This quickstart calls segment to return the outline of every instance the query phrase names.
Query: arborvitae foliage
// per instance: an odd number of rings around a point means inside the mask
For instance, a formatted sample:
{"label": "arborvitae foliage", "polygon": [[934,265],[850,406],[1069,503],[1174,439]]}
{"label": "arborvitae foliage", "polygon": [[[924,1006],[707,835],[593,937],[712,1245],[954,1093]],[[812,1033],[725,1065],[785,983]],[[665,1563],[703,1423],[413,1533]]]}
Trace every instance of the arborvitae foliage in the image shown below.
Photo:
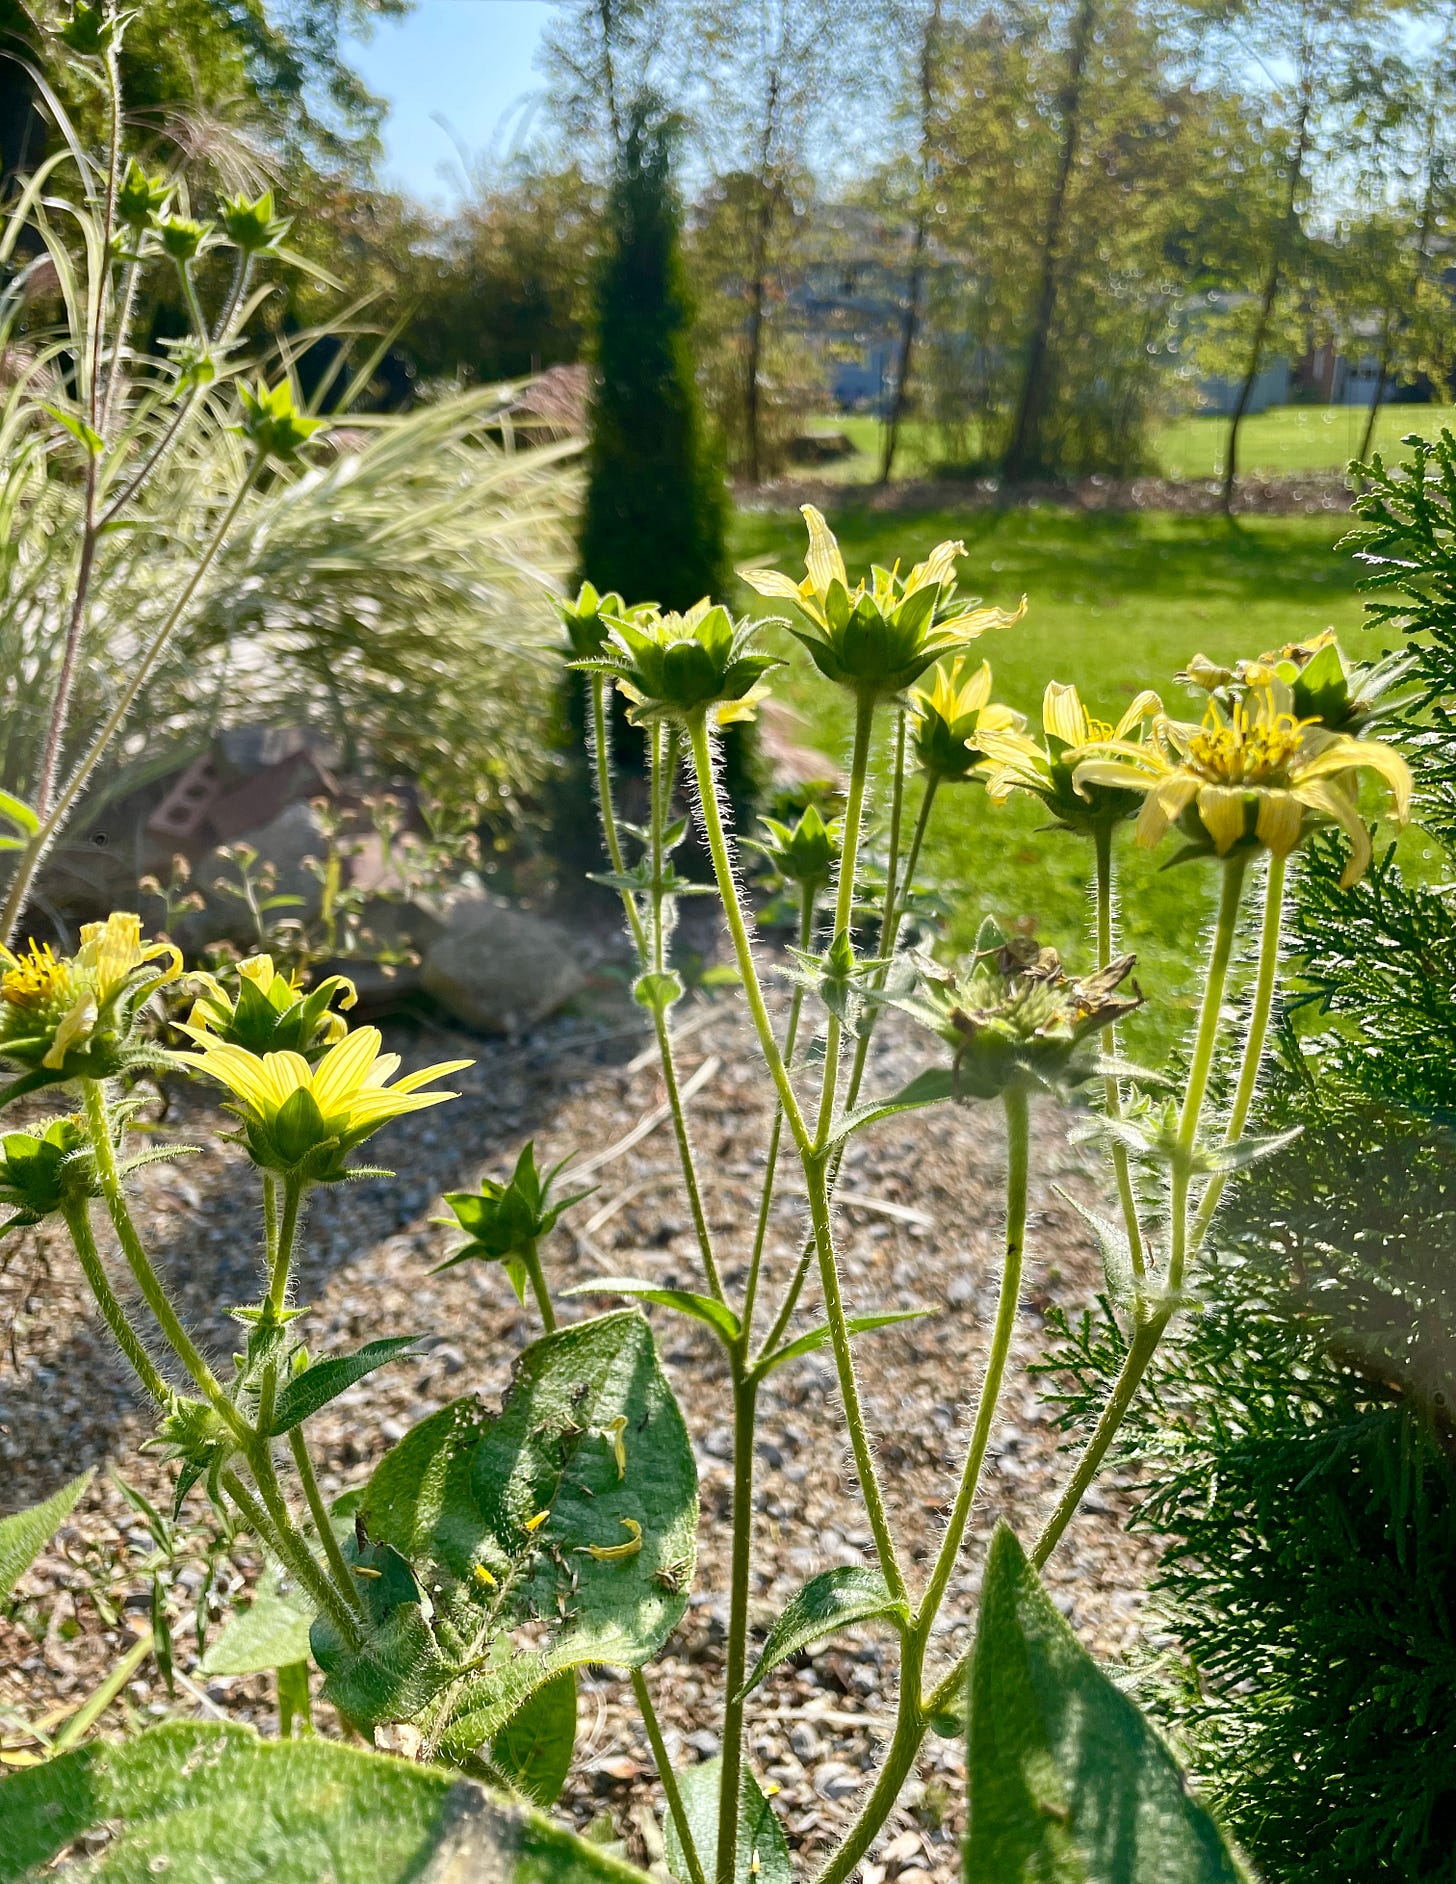
{"label": "arborvitae foliage", "polygon": [[[1168,1613],[1182,1657],[1148,1682],[1264,1876],[1278,1884],[1447,1884],[1456,1842],[1456,1012],[1456,442],[1446,435],[1394,472],[1368,466],[1359,527],[1345,542],[1366,564],[1374,618],[1408,641],[1412,658],[1401,732],[1419,784],[1418,816],[1441,856],[1417,884],[1387,855],[1354,891],[1337,891],[1341,845],[1321,839],[1302,862],[1289,945],[1302,970],[1263,1107],[1263,1130],[1304,1127],[1294,1146],[1252,1172],[1229,1198],[1199,1280],[1206,1308],[1165,1355],[1154,1386],[1175,1425],[1145,1417],[1126,1432],[1126,1456],[1142,1459],[1149,1487],[1138,1521],[1164,1539],[1154,1595]],[[1063,1334],[1068,1418],[1083,1420],[1104,1394],[1119,1343],[1098,1318]]]}

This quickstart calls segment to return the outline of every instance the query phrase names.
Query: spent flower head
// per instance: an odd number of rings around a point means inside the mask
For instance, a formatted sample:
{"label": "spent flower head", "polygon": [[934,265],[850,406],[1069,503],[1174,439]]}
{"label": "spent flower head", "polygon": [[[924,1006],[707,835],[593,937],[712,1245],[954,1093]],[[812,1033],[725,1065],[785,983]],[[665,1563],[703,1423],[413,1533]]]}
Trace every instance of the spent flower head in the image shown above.
{"label": "spent flower head", "polygon": [[266,190],[256,198],[250,199],[243,194],[223,199],[219,212],[223,228],[229,240],[246,255],[254,255],[274,249],[282,242],[292,225],[292,219],[276,215],[273,191]]}
{"label": "spent flower head", "polygon": [[331,1046],[315,1066],[294,1050],[258,1053],[202,1032],[198,1051],[179,1054],[180,1062],[217,1081],[238,1101],[231,1108],[243,1122],[242,1137],[250,1156],[261,1167],[312,1182],[336,1182],[351,1175],[343,1160],[361,1143],[394,1118],[456,1098],[453,1092],[421,1090],[435,1080],[473,1064],[464,1059],[433,1065],[390,1083],[400,1064],[399,1055],[382,1053],[379,1030],[364,1027]]}
{"label": "spent flower head", "polygon": [[815,506],[800,507],[810,535],[805,577],[800,583],[776,571],[741,569],[741,578],[763,596],[792,602],[810,626],[788,625],[823,675],[857,693],[890,697],[917,680],[936,660],[959,650],[989,628],[1011,625],[1024,613],[1025,603],[1015,612],[973,607],[956,595],[955,566],[965,547],[958,541],[944,541],[906,575],[876,566],[852,588],[837,540]]}
{"label": "spent flower head", "polygon": [[305,994],[299,973],[285,975],[275,968],[271,955],[264,953],[245,959],[235,969],[236,985],[229,986],[211,973],[196,973],[192,978],[202,990],[182,1031],[201,1044],[211,1039],[239,1046],[252,1053],[291,1051],[313,1060],[344,1037],[348,1023],[331,1006],[336,997],[344,1010],[354,1008],[358,994],[353,982],[341,975],[332,975]]}
{"label": "spent flower head", "polygon": [[718,725],[752,718],[765,691],[759,684],[765,672],[783,663],[753,647],[760,624],[734,620],[724,608],[705,598],[684,614],[642,610],[628,612],[609,618],[609,638],[598,657],[576,663],[588,670],[609,673],[632,704],[628,714],[637,725],[667,720],[683,723],[703,713]]}
{"label": "spent flower head", "polygon": [[523,1261],[536,1244],[549,1233],[565,1210],[591,1193],[589,1188],[553,1202],[551,1195],[553,1185],[569,1159],[560,1162],[543,1175],[536,1170],[533,1141],[528,1141],[520,1154],[511,1177],[503,1182],[483,1177],[478,1191],[448,1193],[444,1200],[454,1216],[434,1220],[464,1230],[468,1240],[438,1267],[447,1268],[471,1259],[510,1265]]}
{"label": "spent flower head", "polygon": [[23,1077],[9,1088],[9,1096],[75,1077],[108,1078],[131,1064],[155,1064],[156,1052],[133,1041],[139,1008],[155,990],[182,974],[182,957],[170,943],[143,941],[139,916],[115,912],[103,922],[84,925],[76,954],[57,957],[49,945],[33,941],[18,954],[0,945],[0,1058],[24,1069]]}
{"label": "spent flower head", "polygon": [[1142,802],[1137,792],[1076,781],[1076,769],[1083,758],[1113,740],[1140,747],[1151,721],[1163,710],[1158,696],[1147,689],[1138,694],[1115,725],[1094,718],[1083,705],[1075,686],[1052,682],[1045,689],[1042,708],[1043,737],[1040,743],[1019,729],[990,728],[981,743],[986,756],[986,786],[993,803],[1004,803],[1014,790],[1039,797],[1061,826],[1084,835],[1135,815]]}
{"label": "spent flower head", "polygon": [[983,925],[972,957],[959,967],[946,967],[916,952],[909,957],[920,978],[913,993],[892,995],[892,1001],[953,1048],[956,1093],[990,1099],[1015,1086],[1064,1092],[1089,1077],[1095,1069],[1087,1045],[1096,1034],[1136,1009],[1143,999],[1135,984],[1128,995],[1117,992],[1136,964],[1131,954],[1078,981],[1064,974],[1058,953],[1027,938],[1007,938],[990,918]]}
{"label": "spent flower head", "polygon": [[910,700],[915,717],[913,738],[917,761],[927,776],[943,783],[971,778],[985,757],[982,735],[992,732],[1019,732],[1025,718],[1011,708],[991,700],[992,672],[988,661],[973,667],[970,655],[936,669],[930,688],[915,689]]}
{"label": "spent flower head", "polygon": [[1276,856],[1288,856],[1316,828],[1337,824],[1351,840],[1351,854],[1340,881],[1345,888],[1360,880],[1372,860],[1371,836],[1357,804],[1360,774],[1371,771],[1390,789],[1396,825],[1408,821],[1412,788],[1410,769],[1398,752],[1378,740],[1358,739],[1296,714],[1290,684],[1272,675],[1249,684],[1226,704],[1211,696],[1201,726],[1160,719],[1152,739],[1138,745],[1112,740],[1079,761],[1074,775],[1077,788],[1114,788],[1142,795],[1136,834],[1141,845],[1152,849],[1175,824],[1189,841],[1180,857],[1266,848]]}

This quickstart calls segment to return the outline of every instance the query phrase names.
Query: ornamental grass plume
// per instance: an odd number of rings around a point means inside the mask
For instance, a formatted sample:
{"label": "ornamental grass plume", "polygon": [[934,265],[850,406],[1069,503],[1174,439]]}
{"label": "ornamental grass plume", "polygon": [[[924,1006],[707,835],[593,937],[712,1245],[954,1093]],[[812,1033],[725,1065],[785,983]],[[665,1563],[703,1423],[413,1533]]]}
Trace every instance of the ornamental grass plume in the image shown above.
{"label": "ornamental grass plume", "polygon": [[1189,841],[1178,857],[1263,849],[1285,858],[1314,830],[1335,823],[1348,835],[1352,850],[1340,882],[1346,889],[1362,878],[1372,858],[1371,837],[1357,800],[1360,773],[1371,771],[1389,787],[1398,828],[1408,821],[1413,780],[1407,763],[1390,745],[1331,730],[1316,720],[1298,718],[1289,684],[1271,674],[1252,683],[1225,704],[1211,696],[1201,726],[1159,719],[1151,739],[1139,744],[1113,739],[1078,763],[1073,774],[1076,788],[1116,788],[1143,795],[1136,836],[1142,846],[1153,849],[1175,823]]}

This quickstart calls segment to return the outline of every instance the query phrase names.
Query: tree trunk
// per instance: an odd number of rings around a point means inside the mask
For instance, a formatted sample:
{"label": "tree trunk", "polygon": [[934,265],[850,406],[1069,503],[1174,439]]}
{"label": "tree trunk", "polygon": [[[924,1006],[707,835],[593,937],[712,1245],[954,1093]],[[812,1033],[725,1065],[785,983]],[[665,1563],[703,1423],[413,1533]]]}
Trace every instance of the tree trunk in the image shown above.
{"label": "tree trunk", "polygon": [[1060,255],[1070,182],[1081,133],[1086,68],[1097,17],[1097,0],[1081,0],[1071,34],[1067,78],[1060,97],[1062,135],[1056,172],[1042,239],[1040,273],[1020,395],[1002,467],[1004,475],[1015,480],[1041,468],[1041,431],[1046,409],[1050,335],[1056,309]]}
{"label": "tree trunk", "polygon": [[1262,365],[1262,356],[1282,280],[1286,246],[1295,224],[1299,189],[1306,155],[1313,94],[1308,83],[1304,85],[1284,211],[1271,255],[1268,275],[1246,371],[1230,421],[1221,494],[1221,509],[1230,516],[1237,470],[1238,435]]}
{"label": "tree trunk", "polygon": [[920,197],[914,231],[906,303],[901,329],[895,391],[885,433],[879,483],[887,486],[891,477],[901,423],[907,408],[911,360],[918,328],[930,210],[929,193],[932,180],[931,142],[933,133],[935,77],[934,67],[942,15],[942,0],[934,0],[922,37],[920,75],[921,105],[921,164]]}
{"label": "tree trunk", "polygon": [[1387,314],[1375,388],[1369,404],[1361,445],[1357,455],[1362,464],[1368,461],[1377,420],[1387,382],[1391,358],[1393,315]]}

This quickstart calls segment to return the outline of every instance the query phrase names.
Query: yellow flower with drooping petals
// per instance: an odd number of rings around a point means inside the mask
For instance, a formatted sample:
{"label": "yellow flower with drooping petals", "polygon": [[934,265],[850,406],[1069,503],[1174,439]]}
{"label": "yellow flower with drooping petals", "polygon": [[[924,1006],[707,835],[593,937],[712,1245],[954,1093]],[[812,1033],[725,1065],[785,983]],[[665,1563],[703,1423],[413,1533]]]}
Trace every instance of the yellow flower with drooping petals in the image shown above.
{"label": "yellow flower with drooping petals", "polygon": [[432,1081],[471,1066],[469,1059],[439,1063],[394,1081],[401,1060],[397,1054],[381,1052],[382,1038],[377,1028],[362,1028],[332,1046],[315,1066],[293,1051],[255,1053],[232,1043],[201,1035],[199,1051],[179,1054],[179,1060],[222,1084],[235,1097],[250,1155],[263,1167],[299,1175],[312,1182],[334,1182],[347,1174],[342,1161],[352,1149],[391,1120],[459,1096],[449,1091],[422,1091]]}
{"label": "yellow flower with drooping petals", "polygon": [[1114,788],[1143,794],[1137,829],[1138,842],[1152,849],[1175,823],[1192,839],[1195,850],[1225,857],[1238,848],[1264,848],[1286,857],[1317,827],[1337,824],[1351,840],[1351,854],[1340,883],[1347,888],[1364,875],[1372,858],[1371,836],[1357,803],[1359,774],[1372,771],[1389,788],[1397,827],[1408,822],[1412,789],[1411,771],[1399,753],[1381,742],[1333,731],[1316,720],[1296,717],[1290,685],[1272,675],[1252,684],[1226,704],[1212,698],[1200,726],[1160,719],[1152,739],[1138,746],[1114,739],[1076,765],[1076,786]]}
{"label": "yellow flower with drooping petals", "polygon": [[1043,741],[1039,742],[1016,729],[990,729],[980,742],[987,759],[986,789],[993,802],[1004,803],[1013,791],[1025,791],[1041,799],[1061,825],[1084,834],[1134,816],[1142,803],[1138,793],[1074,782],[1076,767],[1086,757],[1113,742],[1141,747],[1147,726],[1162,710],[1160,698],[1148,689],[1138,694],[1115,725],[1090,715],[1074,686],[1053,681],[1045,689],[1042,707]]}
{"label": "yellow flower with drooping petals", "polygon": [[50,946],[33,941],[19,955],[0,946],[0,1057],[28,1069],[12,1096],[62,1079],[80,1076],[103,1078],[121,1070],[137,1011],[152,991],[181,975],[182,957],[169,942],[143,942],[139,916],[117,912],[103,922],[83,925],[80,946],[73,956],[57,958]]}
{"label": "yellow flower with drooping petals", "polygon": [[970,778],[985,757],[984,735],[994,732],[1020,732],[1025,717],[1005,705],[991,701],[992,669],[985,660],[973,669],[970,656],[936,669],[930,689],[915,689],[910,698],[915,715],[914,740],[920,767],[930,776],[941,781]]}

